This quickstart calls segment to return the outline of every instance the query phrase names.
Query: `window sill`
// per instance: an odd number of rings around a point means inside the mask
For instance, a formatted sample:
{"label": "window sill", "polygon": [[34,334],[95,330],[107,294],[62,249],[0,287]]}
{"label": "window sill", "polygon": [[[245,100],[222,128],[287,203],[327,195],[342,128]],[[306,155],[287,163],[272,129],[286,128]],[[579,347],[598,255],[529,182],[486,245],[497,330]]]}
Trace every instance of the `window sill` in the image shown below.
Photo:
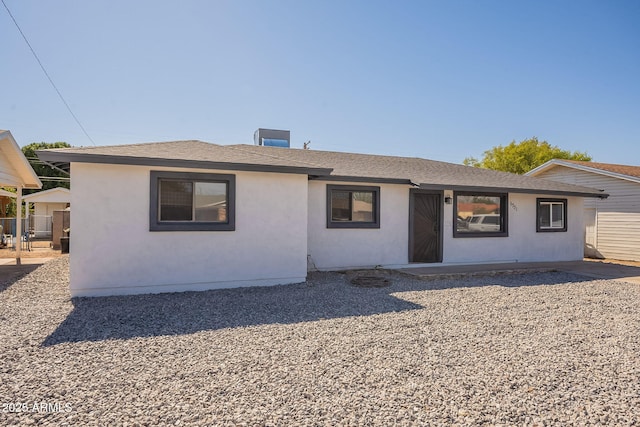
{"label": "window sill", "polygon": [[508,237],[508,232],[493,232],[489,233],[489,232],[485,233],[479,232],[455,232],[454,230],[453,238],[472,238],[495,237]]}
{"label": "window sill", "polygon": [[191,223],[169,222],[159,223],[151,224],[148,231],[235,231],[234,224],[203,223],[195,222]]}

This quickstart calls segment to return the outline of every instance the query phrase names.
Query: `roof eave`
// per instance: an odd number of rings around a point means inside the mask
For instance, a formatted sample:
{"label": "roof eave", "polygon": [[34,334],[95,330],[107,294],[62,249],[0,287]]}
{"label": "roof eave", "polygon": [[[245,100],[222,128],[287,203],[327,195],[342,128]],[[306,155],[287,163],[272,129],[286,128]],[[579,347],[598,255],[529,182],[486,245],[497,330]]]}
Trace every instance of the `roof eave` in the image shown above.
{"label": "roof eave", "polygon": [[426,189],[442,190],[465,191],[501,192],[524,194],[540,194],[564,196],[571,196],[597,198],[603,199],[608,198],[609,194],[602,192],[592,192],[570,191],[559,190],[537,189],[529,189],[509,187],[472,186],[464,185],[429,184],[421,183],[419,188]]}
{"label": "roof eave", "polygon": [[32,201],[42,197],[48,195],[56,193],[61,193],[65,195],[70,196],[71,193],[69,189],[62,187],[57,187],[46,190],[40,191],[41,192],[32,193],[23,197],[23,201]]}
{"label": "roof eave", "polygon": [[194,160],[161,158],[126,156],[120,156],[84,153],[68,153],[60,151],[48,150],[39,150],[35,152],[41,160],[49,162],[114,164],[119,165],[174,167],[196,169],[213,169],[279,173],[305,174],[308,175],[321,175],[330,174],[333,169],[295,166],[255,164],[247,163],[223,162],[218,162],[202,160]]}
{"label": "roof eave", "polygon": [[26,189],[37,189],[42,188],[42,183],[28,161],[9,130],[4,130],[0,132],[0,141],[6,140],[10,151],[18,163],[13,165],[19,175],[18,177],[21,181],[9,182],[3,184],[15,187],[19,186]]}
{"label": "roof eave", "polygon": [[310,179],[314,180],[331,181],[355,182],[376,183],[401,184],[402,185],[416,185],[411,180],[402,178],[367,177],[352,176],[338,175],[333,175],[325,174],[323,175],[318,175],[310,176]]}

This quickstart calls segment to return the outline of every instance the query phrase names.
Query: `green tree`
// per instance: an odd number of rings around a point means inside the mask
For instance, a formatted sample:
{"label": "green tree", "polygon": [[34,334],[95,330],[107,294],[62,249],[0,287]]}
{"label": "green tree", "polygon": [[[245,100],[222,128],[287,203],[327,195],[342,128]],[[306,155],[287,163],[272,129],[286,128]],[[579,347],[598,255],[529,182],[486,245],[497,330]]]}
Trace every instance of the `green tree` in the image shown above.
{"label": "green tree", "polygon": [[42,182],[43,186],[41,190],[25,190],[23,194],[27,194],[39,191],[47,190],[52,188],[59,187],[70,188],[69,179],[69,175],[63,171],[50,166],[39,160],[36,153],[36,150],[60,148],[68,148],[72,146],[65,142],[56,142],[52,143],[40,142],[38,143],[32,143],[23,147],[22,148],[23,153]]}
{"label": "green tree", "polygon": [[500,145],[484,152],[483,158],[479,160],[473,157],[468,157],[464,159],[463,164],[470,166],[478,167],[495,170],[523,174],[539,166],[552,159],[562,159],[586,161],[590,161],[593,159],[585,152],[563,150],[559,147],[550,145],[547,141],[539,141],[536,136],[516,143],[515,140],[506,146]]}

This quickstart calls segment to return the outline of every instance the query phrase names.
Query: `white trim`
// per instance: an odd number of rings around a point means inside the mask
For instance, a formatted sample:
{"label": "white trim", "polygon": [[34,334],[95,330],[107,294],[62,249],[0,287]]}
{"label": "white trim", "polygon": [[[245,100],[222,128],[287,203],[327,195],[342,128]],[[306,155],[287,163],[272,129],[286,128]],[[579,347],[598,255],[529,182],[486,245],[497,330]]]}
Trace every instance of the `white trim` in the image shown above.
{"label": "white trim", "polygon": [[591,167],[585,165],[577,164],[556,159],[553,159],[539,166],[524,174],[526,176],[536,176],[556,166],[563,166],[587,172],[590,172],[615,178],[626,180],[637,183],[640,183],[640,178],[604,170],[599,168]]}

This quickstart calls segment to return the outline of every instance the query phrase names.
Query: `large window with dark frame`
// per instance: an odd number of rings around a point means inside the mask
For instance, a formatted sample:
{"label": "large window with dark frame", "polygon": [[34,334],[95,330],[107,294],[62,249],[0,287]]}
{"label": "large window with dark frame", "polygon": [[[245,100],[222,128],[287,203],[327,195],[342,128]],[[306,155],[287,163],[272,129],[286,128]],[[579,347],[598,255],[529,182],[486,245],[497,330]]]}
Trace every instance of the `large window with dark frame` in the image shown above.
{"label": "large window with dark frame", "polygon": [[454,237],[504,237],[508,236],[507,200],[507,193],[461,192],[456,192],[454,195],[454,212],[455,218],[454,233]]}
{"label": "large window with dark frame", "polygon": [[356,186],[334,185],[327,185],[327,228],[380,228],[380,187],[372,186]]}
{"label": "large window with dark frame", "polygon": [[151,171],[150,198],[150,231],[230,231],[235,229],[235,175],[215,174]]}
{"label": "large window with dark frame", "polygon": [[566,215],[567,207],[567,199],[553,199],[537,198],[537,219],[536,228],[537,232],[567,232],[567,227]]}

